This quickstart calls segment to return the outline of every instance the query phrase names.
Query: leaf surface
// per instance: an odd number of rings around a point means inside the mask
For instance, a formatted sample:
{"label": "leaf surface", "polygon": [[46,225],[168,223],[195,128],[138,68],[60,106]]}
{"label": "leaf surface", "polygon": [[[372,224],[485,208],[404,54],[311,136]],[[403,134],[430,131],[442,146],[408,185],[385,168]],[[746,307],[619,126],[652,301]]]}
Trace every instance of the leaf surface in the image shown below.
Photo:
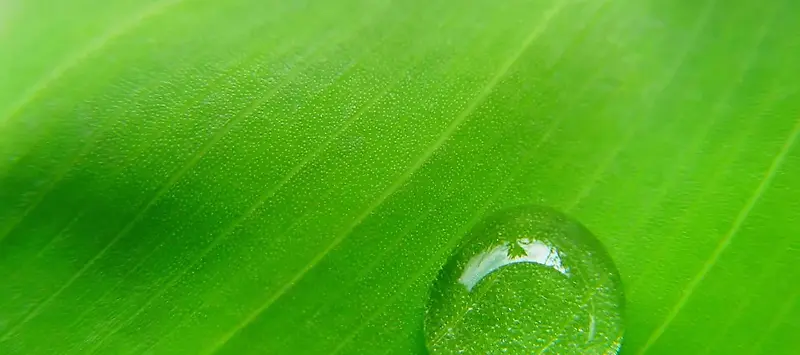
{"label": "leaf surface", "polygon": [[421,323],[429,285],[457,242],[483,215],[525,202],[552,206],[577,218],[604,242],[620,271],[628,298],[624,354],[789,354],[799,346],[798,273],[800,269],[800,143],[800,36],[800,3],[791,0],[739,1],[542,0],[480,1],[301,0],[32,1],[0,1],[0,294],[0,352],[10,354],[268,353],[273,354],[425,354]]}

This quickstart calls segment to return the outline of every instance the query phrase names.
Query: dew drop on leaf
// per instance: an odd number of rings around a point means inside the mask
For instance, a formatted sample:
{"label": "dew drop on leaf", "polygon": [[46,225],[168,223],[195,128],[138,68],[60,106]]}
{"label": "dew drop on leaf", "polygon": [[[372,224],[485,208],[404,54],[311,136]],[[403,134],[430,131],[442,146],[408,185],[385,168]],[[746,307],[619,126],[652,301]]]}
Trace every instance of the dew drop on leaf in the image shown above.
{"label": "dew drop on leaf", "polygon": [[562,213],[547,207],[528,205],[502,210],[482,220],[464,239],[441,271],[432,288],[425,318],[425,338],[430,355],[457,354],[617,354],[622,341],[624,297],[618,271],[603,246],[583,225]]}

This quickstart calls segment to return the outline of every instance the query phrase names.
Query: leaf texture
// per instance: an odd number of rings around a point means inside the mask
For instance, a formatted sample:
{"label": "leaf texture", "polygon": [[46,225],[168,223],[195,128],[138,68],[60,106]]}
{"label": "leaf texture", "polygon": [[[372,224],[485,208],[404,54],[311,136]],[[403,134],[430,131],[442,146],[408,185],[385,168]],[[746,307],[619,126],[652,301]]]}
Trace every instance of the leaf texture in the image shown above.
{"label": "leaf texture", "polygon": [[574,0],[451,1],[273,0],[69,1],[0,1],[0,319],[0,353],[9,354],[267,353],[272,354],[425,354],[421,323],[429,285],[460,238],[488,212],[526,202],[552,206],[576,217],[604,242],[622,274],[627,300],[624,354],[791,354],[797,348],[800,312],[796,276],[800,270],[800,185],[800,36],[800,3],[789,0],[744,1]]}

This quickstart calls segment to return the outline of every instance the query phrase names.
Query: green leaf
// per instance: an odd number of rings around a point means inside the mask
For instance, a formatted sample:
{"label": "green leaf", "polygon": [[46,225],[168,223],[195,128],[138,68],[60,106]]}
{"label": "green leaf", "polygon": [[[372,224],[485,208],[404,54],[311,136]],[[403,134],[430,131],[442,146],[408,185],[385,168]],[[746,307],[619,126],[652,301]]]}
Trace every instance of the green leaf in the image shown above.
{"label": "green leaf", "polygon": [[800,247],[800,145],[796,141],[800,126],[800,3],[793,0],[733,1],[600,0],[420,1],[360,0],[113,0],[0,0],[0,289],[0,354],[262,353],[273,354],[424,354],[423,318],[429,287],[459,239],[483,216],[500,208],[527,203],[551,206],[578,219],[604,243],[620,271],[627,298],[623,354],[791,354],[798,346]]}

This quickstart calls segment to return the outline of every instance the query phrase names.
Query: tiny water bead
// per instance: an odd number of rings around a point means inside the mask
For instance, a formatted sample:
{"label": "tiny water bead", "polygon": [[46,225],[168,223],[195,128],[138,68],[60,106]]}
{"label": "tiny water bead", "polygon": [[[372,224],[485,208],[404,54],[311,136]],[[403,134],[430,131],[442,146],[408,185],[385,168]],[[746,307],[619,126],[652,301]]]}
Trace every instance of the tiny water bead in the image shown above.
{"label": "tiny water bead", "polygon": [[519,206],[498,212],[482,220],[464,239],[441,271],[432,288],[425,319],[425,336],[428,349],[432,355],[455,354],[600,354],[617,354],[622,341],[624,297],[619,275],[610,257],[598,240],[580,223],[553,209],[540,206]]}

